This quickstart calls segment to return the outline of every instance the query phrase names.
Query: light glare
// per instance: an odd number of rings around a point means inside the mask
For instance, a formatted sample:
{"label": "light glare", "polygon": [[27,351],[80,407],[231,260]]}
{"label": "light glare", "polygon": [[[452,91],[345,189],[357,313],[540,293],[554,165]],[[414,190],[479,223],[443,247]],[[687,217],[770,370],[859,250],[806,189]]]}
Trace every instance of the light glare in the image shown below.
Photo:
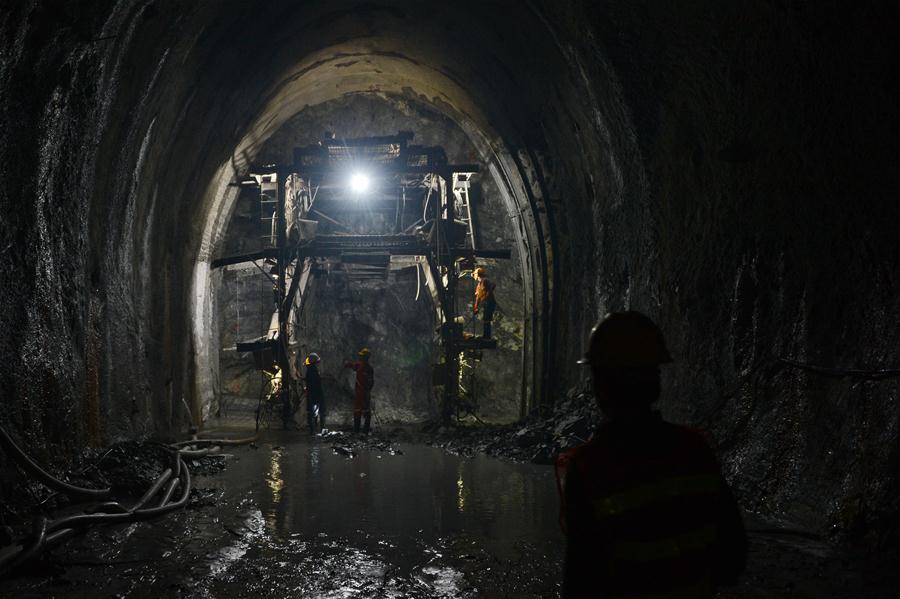
{"label": "light glare", "polygon": [[369,186],[369,178],[364,174],[360,173],[356,173],[351,176],[350,185],[352,190],[357,193],[361,193],[367,190]]}

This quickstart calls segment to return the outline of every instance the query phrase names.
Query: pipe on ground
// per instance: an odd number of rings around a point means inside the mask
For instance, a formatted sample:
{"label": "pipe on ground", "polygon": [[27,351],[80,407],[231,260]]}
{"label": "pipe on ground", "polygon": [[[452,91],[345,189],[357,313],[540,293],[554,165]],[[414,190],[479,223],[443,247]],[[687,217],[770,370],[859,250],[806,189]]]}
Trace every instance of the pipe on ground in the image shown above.
{"label": "pipe on ground", "polygon": [[[117,523],[148,519],[184,506],[187,502],[190,492],[190,473],[185,463],[180,467],[183,477],[183,495],[178,501],[155,507],[147,508],[133,509],[125,513],[101,513],[89,514],[83,513],[57,519],[49,523],[48,530],[53,531],[65,528],[76,528],[97,523]],[[154,485],[157,492],[162,485],[160,482],[159,486]]]}
{"label": "pipe on ground", "polygon": [[0,574],[4,574],[6,570],[10,570],[26,562],[41,552],[45,543],[48,530],[48,522],[46,517],[42,516],[34,521],[32,536],[28,545],[23,547],[17,552],[6,554],[0,561]]}
{"label": "pipe on ground", "polygon": [[225,446],[249,444],[258,440],[258,435],[253,435],[255,436],[238,439],[216,439],[212,438],[208,439],[196,439],[181,441],[171,444],[170,447],[177,448],[186,447],[192,445],[221,445]]}
{"label": "pipe on ground", "polygon": [[[0,558],[0,576],[36,557],[45,549],[71,536],[78,527],[99,523],[116,523],[150,519],[183,507],[188,503],[191,489],[191,480],[190,471],[179,456],[177,471],[181,477],[170,481],[158,505],[150,508],[142,508],[162,487],[172,475],[172,469],[166,469],[130,511],[114,513],[85,513],[68,516],[51,521],[42,516],[36,520],[30,544],[7,554]],[[122,510],[123,506],[116,502],[107,502],[94,508]],[[179,499],[174,502],[168,502],[180,482],[183,490]]]}
{"label": "pipe on ground", "polygon": [[[241,445],[256,441],[258,436],[239,439],[198,439],[172,444],[174,462],[172,468],[167,468],[136,503],[130,509],[118,502],[110,501],[94,506],[85,512],[49,521],[43,516],[35,520],[31,543],[0,557],[0,576],[36,557],[44,550],[72,536],[78,527],[101,523],[119,523],[153,518],[185,506],[189,499],[191,488],[191,475],[183,458],[204,456],[220,451],[222,445]],[[71,496],[99,499],[108,496],[112,489],[88,489],[75,486],[55,478],[44,470],[17,446],[5,430],[0,426],[0,444],[25,471],[37,477],[49,488]],[[161,499],[155,507],[143,508],[168,482]],[[182,487],[182,495],[176,502],[169,502],[179,483]],[[181,449],[191,445],[211,445],[203,450]]]}
{"label": "pipe on ground", "polygon": [[213,454],[217,454],[221,451],[221,447],[217,446],[207,448],[195,450],[187,449],[180,449],[179,452],[182,457],[187,458],[194,458],[207,456]]}
{"label": "pipe on ground", "polygon": [[156,495],[172,474],[172,469],[168,468],[162,473],[145,493],[132,508],[131,511],[133,512],[143,507],[152,497]]}
{"label": "pipe on ground", "polygon": [[75,486],[60,480],[48,473],[29,457],[12,439],[3,427],[0,427],[0,444],[16,463],[26,471],[39,479],[43,484],[52,489],[70,496],[93,499],[99,499],[107,497],[111,491],[111,488],[101,489],[91,489]]}

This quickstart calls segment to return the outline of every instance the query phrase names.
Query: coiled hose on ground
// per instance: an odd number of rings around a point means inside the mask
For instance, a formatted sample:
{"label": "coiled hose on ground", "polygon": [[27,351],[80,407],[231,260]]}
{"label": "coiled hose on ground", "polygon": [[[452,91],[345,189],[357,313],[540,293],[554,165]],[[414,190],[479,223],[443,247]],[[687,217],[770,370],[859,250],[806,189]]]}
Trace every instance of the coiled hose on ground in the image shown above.
{"label": "coiled hose on ground", "polygon": [[[95,524],[119,523],[153,518],[188,505],[191,488],[191,475],[184,458],[192,458],[215,454],[222,446],[247,444],[257,440],[257,436],[240,439],[197,439],[175,443],[167,446],[172,452],[173,464],[160,475],[135,504],[129,507],[115,501],[107,501],[98,504],[86,505],[80,513],[52,519],[42,515],[35,519],[30,537],[16,544],[0,549],[0,576],[6,575],[39,555],[45,550],[74,535],[77,530]],[[16,445],[4,428],[0,427],[0,446],[26,473],[31,475],[50,488],[74,498],[99,500],[109,497],[111,489],[89,489],[75,486],[58,479],[44,470]],[[152,507],[145,506],[162,491],[159,501]],[[173,502],[172,496],[180,485],[182,494]],[[202,449],[191,449],[199,445],[209,445]]]}

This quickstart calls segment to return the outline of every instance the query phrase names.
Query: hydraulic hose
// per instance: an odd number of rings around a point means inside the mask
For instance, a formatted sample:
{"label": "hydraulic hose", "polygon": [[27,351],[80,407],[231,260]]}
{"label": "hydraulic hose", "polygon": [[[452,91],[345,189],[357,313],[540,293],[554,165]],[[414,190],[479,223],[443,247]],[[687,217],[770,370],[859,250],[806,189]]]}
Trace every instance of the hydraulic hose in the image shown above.
{"label": "hydraulic hose", "polygon": [[86,513],[128,513],[129,509],[118,502],[110,501],[92,507],[86,510]]}
{"label": "hydraulic hose", "polygon": [[44,544],[45,549],[50,547],[55,544],[64,540],[71,536],[75,533],[75,529],[69,528],[65,528],[49,534],[46,537]]}
{"label": "hydraulic hose", "polygon": [[171,444],[170,447],[177,448],[186,447],[192,445],[223,445],[232,446],[248,444],[258,440],[258,435],[253,435],[255,436],[237,439],[197,439],[181,441]]}
{"label": "hydraulic hose", "polygon": [[183,490],[182,496],[178,501],[150,508],[137,509],[124,513],[110,513],[78,514],[58,519],[49,523],[48,530],[52,532],[64,528],[75,528],[96,523],[116,523],[147,519],[163,514],[186,505],[191,490],[190,485],[191,480],[190,473],[186,465],[182,463],[181,467]]}
{"label": "hydraulic hose", "polygon": [[[93,507],[96,513],[81,513],[49,521],[44,515],[35,520],[33,532],[29,544],[7,553],[0,558],[0,576],[34,558],[47,548],[73,535],[78,527],[98,523],[116,523],[150,519],[186,506],[189,500],[191,489],[191,474],[180,454],[176,459],[175,478],[169,481],[173,472],[172,468],[166,469],[135,505],[129,510],[117,502],[106,502]],[[143,508],[167,482],[169,482],[157,506],[149,508]],[[170,502],[171,497],[180,483],[183,492],[177,501]],[[107,513],[113,510],[117,513]]]}
{"label": "hydraulic hose", "polygon": [[184,449],[179,450],[180,455],[185,458],[190,458],[203,457],[211,454],[215,454],[221,451],[221,447],[217,446],[213,446],[208,448],[196,450]]}
{"label": "hydraulic hose", "polygon": [[46,517],[41,516],[34,523],[32,538],[30,543],[16,558],[9,566],[13,567],[18,564],[23,563],[40,553],[44,545],[48,530],[48,522]]}
{"label": "hydraulic hose", "polygon": [[174,471],[173,477],[176,481],[180,478],[181,472],[182,459],[180,455],[179,451],[175,450],[172,453],[174,465]]}
{"label": "hydraulic hose", "polygon": [[83,513],[65,517],[52,521],[49,525],[50,531],[55,531],[64,528],[76,528],[96,523],[113,523],[126,522],[133,519],[133,513],[129,512],[121,513],[97,513],[89,514]]}
{"label": "hydraulic hose", "polygon": [[169,482],[168,486],[161,499],[157,507],[164,507],[170,500],[177,486],[180,482],[178,478],[175,478]]}
{"label": "hydraulic hose", "polygon": [[132,512],[142,508],[152,497],[156,495],[172,474],[172,469],[170,467],[164,471],[131,509]]}
{"label": "hydraulic hose", "polygon": [[9,455],[13,458],[15,462],[27,472],[38,478],[43,484],[52,489],[70,496],[93,499],[99,499],[107,497],[110,492],[110,488],[102,489],[91,489],[75,486],[60,480],[50,474],[43,469],[18,447],[2,426],[0,426],[0,444]]}
{"label": "hydraulic hose", "polygon": [[34,521],[31,539],[29,544],[20,548],[17,552],[11,552],[5,555],[0,561],[0,577],[9,570],[23,563],[38,554],[44,546],[48,529],[48,523],[46,517],[41,516]]}
{"label": "hydraulic hose", "polygon": [[139,510],[134,513],[137,519],[148,519],[168,512],[186,506],[188,502],[191,490],[191,476],[186,464],[182,463],[181,470],[183,475],[182,488],[182,495],[177,501],[156,507],[143,509]]}

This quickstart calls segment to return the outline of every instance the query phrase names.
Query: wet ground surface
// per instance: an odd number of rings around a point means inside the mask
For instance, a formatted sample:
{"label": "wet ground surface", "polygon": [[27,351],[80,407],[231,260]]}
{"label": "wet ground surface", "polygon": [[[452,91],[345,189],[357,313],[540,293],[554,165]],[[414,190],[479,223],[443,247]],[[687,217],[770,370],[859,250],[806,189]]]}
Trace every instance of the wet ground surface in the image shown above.
{"label": "wet ground surface", "polygon": [[[27,572],[0,582],[0,597],[401,597],[422,598],[451,597],[558,597],[563,539],[557,523],[558,502],[552,468],[477,455],[467,459],[427,445],[339,435],[314,440],[304,433],[282,433],[271,431],[254,447],[231,447],[226,469],[218,473],[198,461],[190,507],[155,521],[94,528],[51,552]],[[803,597],[897,597],[881,566],[847,558],[816,537],[750,520],[750,565],[739,587],[720,592],[722,598]]]}
{"label": "wet ground surface", "polygon": [[371,449],[331,440],[311,441],[305,434],[271,434],[255,448],[237,447],[223,472],[194,478],[195,493],[188,509],[152,522],[96,528],[55,550],[28,575],[0,582],[0,596],[112,597],[116,596],[263,597],[540,597],[557,595],[562,539],[557,523],[558,506],[553,475],[549,468],[482,457],[464,459],[425,445],[368,444]]}

